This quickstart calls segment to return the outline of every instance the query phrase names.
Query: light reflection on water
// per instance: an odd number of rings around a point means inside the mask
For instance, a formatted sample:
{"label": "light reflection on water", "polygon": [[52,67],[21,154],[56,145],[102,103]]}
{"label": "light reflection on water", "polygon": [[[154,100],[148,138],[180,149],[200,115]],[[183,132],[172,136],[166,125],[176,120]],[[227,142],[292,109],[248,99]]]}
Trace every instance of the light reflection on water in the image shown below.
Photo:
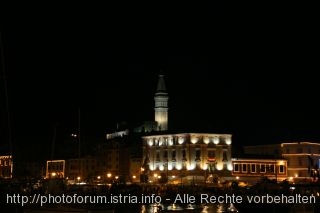
{"label": "light reflection on water", "polygon": [[[202,210],[199,210],[199,213],[221,213],[226,212],[226,208],[227,208],[226,204],[208,204],[210,205],[205,205]],[[140,213],[159,213],[161,212],[157,206],[155,205],[149,204],[151,205],[142,205],[142,207]],[[191,212],[189,211],[176,211],[181,213],[186,212]]]}

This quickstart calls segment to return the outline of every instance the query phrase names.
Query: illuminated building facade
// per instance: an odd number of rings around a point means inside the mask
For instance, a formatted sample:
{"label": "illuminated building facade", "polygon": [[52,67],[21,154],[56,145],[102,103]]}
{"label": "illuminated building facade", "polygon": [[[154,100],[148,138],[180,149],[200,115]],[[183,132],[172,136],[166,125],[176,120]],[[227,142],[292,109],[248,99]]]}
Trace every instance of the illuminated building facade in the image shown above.
{"label": "illuminated building facade", "polygon": [[48,160],[46,164],[46,178],[64,178],[65,176],[65,160]]}
{"label": "illuminated building facade", "polygon": [[302,142],[297,142],[293,143],[281,143],[282,156],[288,160],[288,176],[294,179],[309,178],[319,178],[320,154],[320,143]]}
{"label": "illuminated building facade", "polygon": [[300,179],[314,179],[319,178],[320,152],[320,143],[306,142],[293,142],[291,143],[284,143],[272,145],[266,145],[248,146],[244,147],[244,152],[247,154],[267,154],[276,156],[281,157],[287,160],[288,171],[288,176],[290,180]]}
{"label": "illuminated building facade", "polygon": [[142,169],[148,176],[149,182],[155,182],[159,181],[175,183],[187,181],[203,182],[214,174],[220,177],[230,177],[232,169],[231,154],[231,134],[184,133],[179,134],[168,134],[145,136],[143,138],[143,157],[144,161]]}
{"label": "illuminated building facade", "polygon": [[281,159],[272,159],[252,158],[233,158],[232,163],[233,167],[232,174],[236,179],[240,181],[244,181],[250,183],[255,183],[261,179],[261,177],[266,177],[270,179],[273,179],[277,181],[281,181],[287,178],[287,160]]}
{"label": "illuminated building facade", "polygon": [[4,156],[0,156],[0,178],[12,178],[12,174],[13,166],[12,156],[10,155],[6,155]]}
{"label": "illuminated building facade", "polygon": [[[101,182],[111,182],[116,176],[118,177],[123,176],[123,173],[127,174],[128,168],[128,162],[122,164],[122,161],[127,159],[125,156],[124,159],[120,159],[121,148],[117,142],[111,139],[106,141],[109,143],[102,144],[98,146],[98,150],[94,156],[87,156],[80,158],[68,159],[66,162],[66,176],[69,180],[89,182],[95,180],[98,176]],[[123,171],[123,167],[125,167],[125,171]],[[123,154],[125,151],[123,148]]]}

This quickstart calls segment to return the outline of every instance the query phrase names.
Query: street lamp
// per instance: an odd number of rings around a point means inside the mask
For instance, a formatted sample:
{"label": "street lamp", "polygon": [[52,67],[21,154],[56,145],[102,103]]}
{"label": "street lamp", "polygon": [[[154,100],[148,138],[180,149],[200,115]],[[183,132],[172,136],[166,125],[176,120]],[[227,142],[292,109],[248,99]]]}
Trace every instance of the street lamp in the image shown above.
{"label": "street lamp", "polygon": [[81,157],[80,152],[80,134],[77,134],[73,133],[72,132],[71,137],[75,138],[78,143],[78,175],[80,175],[81,171],[81,164],[80,155]]}
{"label": "street lamp", "polygon": [[81,155],[81,145],[80,130],[80,108],[79,106],[78,113],[78,134],[72,133],[71,136],[72,137],[76,139],[77,139],[78,145],[78,168],[79,166],[78,171],[78,175],[81,175],[81,159],[80,161]]}
{"label": "street lamp", "polygon": [[110,177],[111,179],[112,174],[109,172],[108,174],[107,172],[108,183],[111,183]]}

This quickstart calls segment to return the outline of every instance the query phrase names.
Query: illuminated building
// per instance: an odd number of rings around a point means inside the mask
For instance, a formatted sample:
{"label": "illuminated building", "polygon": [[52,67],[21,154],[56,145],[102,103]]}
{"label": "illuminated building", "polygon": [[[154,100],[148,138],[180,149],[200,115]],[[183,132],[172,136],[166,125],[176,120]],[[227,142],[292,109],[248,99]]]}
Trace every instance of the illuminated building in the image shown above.
{"label": "illuminated building", "polygon": [[48,160],[46,164],[46,178],[64,178],[65,174],[65,160]]}
{"label": "illuminated building", "polygon": [[145,136],[143,137],[143,160],[144,158],[143,168],[149,177],[149,181],[159,181],[163,180],[171,182],[203,182],[213,175],[217,175],[219,177],[230,177],[232,168],[231,155],[231,134],[218,134],[196,133],[182,133],[180,134],[164,134]]}
{"label": "illuminated building", "polygon": [[265,154],[282,157],[287,160],[288,172],[288,177],[293,180],[297,179],[304,180],[302,179],[319,178],[320,154],[320,143],[304,142],[293,142],[291,143],[285,143],[270,145],[266,145],[248,146],[244,147],[244,152],[247,154]]}
{"label": "illuminated building", "polygon": [[266,177],[270,179],[273,179],[277,181],[282,181],[287,178],[287,160],[281,159],[264,158],[258,157],[253,158],[248,156],[244,158],[232,158],[232,174],[237,180],[246,182],[251,183],[255,183],[261,179],[261,177]]}
{"label": "illuminated building", "polygon": [[6,155],[4,156],[0,156],[0,178],[12,178],[12,174],[13,166],[12,156],[10,155]]}

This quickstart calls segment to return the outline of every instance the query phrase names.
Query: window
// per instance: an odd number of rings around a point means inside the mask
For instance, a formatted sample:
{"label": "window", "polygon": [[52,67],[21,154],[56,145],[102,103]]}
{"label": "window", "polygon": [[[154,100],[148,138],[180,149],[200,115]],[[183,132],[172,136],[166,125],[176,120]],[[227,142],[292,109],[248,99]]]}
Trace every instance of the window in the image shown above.
{"label": "window", "polygon": [[163,154],[164,159],[167,159],[168,157],[168,151],[166,149]]}
{"label": "window", "polygon": [[226,161],[228,160],[227,155],[227,151],[225,149],[223,152],[223,159],[221,160]]}
{"label": "window", "polygon": [[182,151],[182,156],[183,160],[186,160],[186,150],[184,148]]}
{"label": "window", "polygon": [[174,150],[173,149],[171,154],[172,158],[172,161],[176,161],[176,151]]}
{"label": "window", "polygon": [[272,173],[274,173],[275,169],[274,171],[274,165],[272,164],[268,164],[266,168],[267,172]]}
{"label": "window", "polygon": [[234,167],[234,172],[239,172],[240,171],[239,164],[236,164],[235,162]]}
{"label": "window", "polygon": [[208,159],[213,159],[211,160],[215,159],[215,150],[208,150]]}
{"label": "window", "polygon": [[284,173],[284,165],[280,165],[279,168],[279,173]]}
{"label": "window", "polygon": [[301,148],[297,148],[297,153],[302,153],[303,151],[303,149]]}
{"label": "window", "polygon": [[308,153],[311,153],[311,147],[308,147]]}
{"label": "window", "polygon": [[256,164],[251,164],[251,173],[256,173]]}
{"label": "window", "polygon": [[265,164],[260,164],[260,173],[265,173],[266,172],[266,168]]}
{"label": "window", "polygon": [[242,164],[242,172],[246,173],[247,171],[247,164]]}
{"label": "window", "polygon": [[298,160],[298,165],[301,166],[302,166],[302,157],[299,157]]}
{"label": "window", "polygon": [[200,149],[197,149],[196,152],[196,159],[194,160],[199,161],[200,159],[201,152]]}

